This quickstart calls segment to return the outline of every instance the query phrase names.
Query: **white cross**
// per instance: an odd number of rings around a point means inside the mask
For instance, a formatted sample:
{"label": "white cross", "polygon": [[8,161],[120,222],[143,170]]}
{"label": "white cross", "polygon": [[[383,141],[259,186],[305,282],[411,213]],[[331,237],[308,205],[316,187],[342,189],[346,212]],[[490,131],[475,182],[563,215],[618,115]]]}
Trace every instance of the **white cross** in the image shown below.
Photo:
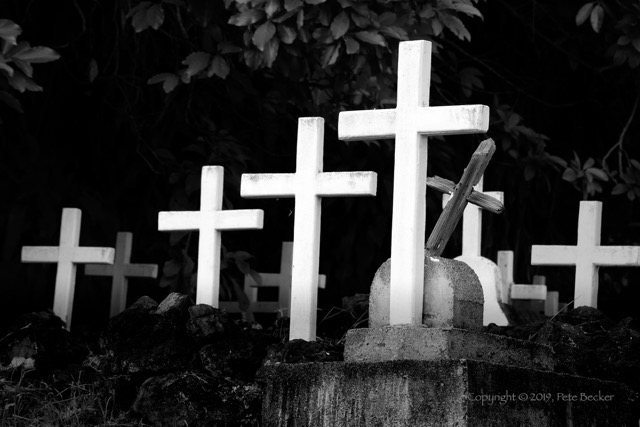
{"label": "white cross", "polygon": [[601,232],[602,202],[590,201],[580,201],[577,246],[556,246],[532,245],[531,264],[536,265],[575,265],[576,269],[574,294],[575,302],[574,306],[588,306],[597,308],[598,286],[598,270],[600,266],[640,266],[640,246],[600,246]]}
{"label": "white cross", "polygon": [[334,196],[364,196],[376,194],[377,176],[374,172],[323,172],[324,119],[320,118],[300,118],[298,123],[296,173],[280,174],[242,174],[241,195],[245,197],[263,198],[276,197],[295,197],[294,238],[292,264],[291,313],[290,339],[316,340],[317,291],[319,262],[320,236],[321,197]]}
{"label": "white cross", "polygon": [[[462,256],[481,256],[482,224],[482,211],[480,207],[476,205],[468,203],[464,210],[463,219],[462,242]],[[483,192],[483,178],[478,182],[474,187],[475,191],[492,197],[498,200],[502,203],[504,202],[504,192]],[[444,208],[452,196],[448,194],[443,194],[442,204]]]}
{"label": "white cross", "polygon": [[510,304],[512,299],[531,300],[547,300],[547,289],[545,277],[536,275],[533,280],[533,284],[515,284],[513,275],[514,267],[514,255],[513,251],[498,251],[497,262],[500,269],[503,283],[503,297],[502,302]]}
{"label": "white cross", "polygon": [[73,308],[77,264],[90,263],[112,264],[114,260],[114,248],[84,247],[79,246],[82,211],[75,208],[63,208],[62,215],[60,234],[58,247],[43,246],[33,247],[26,246],[22,248],[21,259],[23,263],[58,263],[57,269],[54,298],[53,311],[58,316],[66,323],[67,328],[70,328]]}
{"label": "white cross", "polygon": [[[291,294],[293,250],[293,242],[283,242],[282,247],[280,269],[280,273],[259,273],[262,281],[261,285],[258,285],[251,275],[245,275],[244,284],[244,291],[247,295],[250,305],[249,310],[254,313],[272,313],[277,312],[290,313],[291,303]],[[278,288],[278,301],[259,301],[258,296],[258,291],[263,288]],[[237,302],[225,302],[224,307],[228,312],[236,312],[240,311]],[[323,289],[326,287],[326,276],[321,273],[318,277],[318,288]]]}
{"label": "white cross", "polygon": [[219,300],[221,236],[221,230],[261,229],[263,225],[263,210],[222,210],[224,168],[219,166],[204,166],[202,170],[200,211],[184,211],[160,212],[158,218],[158,230],[163,231],[199,231],[198,265],[196,299],[196,304],[207,304],[217,308]]}
{"label": "white cross", "polygon": [[339,116],[338,134],[341,140],[370,140],[396,137],[393,201],[390,288],[390,325],[408,324],[420,325],[422,321],[426,201],[427,136],[487,132],[489,121],[489,108],[481,105],[428,107],[431,66],[431,43],[424,41],[400,42],[398,63],[397,104],[395,109],[341,112]]}
{"label": "white cross", "polygon": [[126,309],[126,305],[128,286],[128,277],[140,277],[157,278],[158,266],[155,264],[131,264],[130,262],[132,247],[132,241],[133,235],[129,232],[117,232],[117,238],[114,265],[107,265],[89,264],[85,266],[85,274],[91,276],[105,276],[112,277],[110,316],[113,317]]}

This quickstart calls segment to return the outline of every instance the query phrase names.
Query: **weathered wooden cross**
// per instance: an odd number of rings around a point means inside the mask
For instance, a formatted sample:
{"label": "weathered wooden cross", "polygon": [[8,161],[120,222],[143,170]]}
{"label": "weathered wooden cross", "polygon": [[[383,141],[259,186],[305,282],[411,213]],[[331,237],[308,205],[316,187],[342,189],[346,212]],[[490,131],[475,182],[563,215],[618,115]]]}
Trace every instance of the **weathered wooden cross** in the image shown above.
{"label": "weathered wooden cross", "polygon": [[[293,255],[293,242],[283,242],[282,246],[280,268],[280,273],[259,273],[262,282],[259,286],[251,275],[245,275],[244,284],[244,291],[247,295],[250,305],[249,310],[253,313],[270,313],[281,312],[286,315],[290,315]],[[278,301],[263,301],[258,298],[258,291],[262,288],[278,288]],[[241,311],[237,302],[232,302],[226,301],[223,307],[230,312],[237,312]],[[318,288],[324,289],[326,285],[326,276],[321,273],[318,277]]]}
{"label": "weathered wooden cross", "polygon": [[[462,230],[462,256],[481,256],[482,228],[482,211],[480,206],[473,204],[468,204],[464,210]],[[492,192],[483,192],[483,177],[481,177],[479,182],[474,187],[474,191],[491,197],[502,203],[504,202],[504,193],[496,191]],[[443,209],[451,198],[450,194],[443,194]]]}
{"label": "weathered wooden cross", "polygon": [[374,172],[323,172],[324,119],[320,118],[300,118],[298,123],[296,173],[280,174],[242,174],[241,196],[253,198],[288,197],[295,197],[294,237],[292,263],[291,316],[290,339],[316,340],[317,290],[319,266],[321,198],[331,196],[368,196],[376,194],[377,176]]}
{"label": "weathered wooden cross", "polygon": [[228,230],[261,229],[263,225],[263,210],[222,210],[224,168],[219,166],[204,166],[202,170],[200,211],[184,211],[160,212],[158,218],[158,230],[163,231],[191,231],[198,230],[200,234],[199,240],[196,303],[201,304],[207,304],[217,308],[219,300],[221,235],[221,231]]}
{"label": "weathered wooden cross", "polygon": [[103,276],[112,277],[110,316],[113,317],[126,309],[126,304],[128,288],[128,277],[136,277],[157,278],[158,266],[155,264],[131,264],[130,261],[132,249],[132,241],[133,235],[129,232],[118,232],[117,237],[114,264],[110,265],[89,264],[85,266],[85,274],[91,276]]}
{"label": "weathered wooden cross", "polygon": [[114,249],[102,247],[80,247],[79,243],[82,212],[78,208],[64,208],[62,214],[61,227],[58,247],[43,246],[35,247],[26,246],[22,248],[21,258],[23,263],[57,263],[57,269],[54,298],[53,311],[58,316],[66,323],[66,327],[70,329],[73,307],[77,264],[90,263],[112,264],[114,260]]}
{"label": "weathered wooden cross", "polygon": [[339,116],[338,134],[341,140],[370,140],[396,137],[391,254],[390,299],[390,325],[421,324],[422,318],[426,202],[427,136],[487,132],[489,121],[489,107],[480,105],[429,107],[429,96],[431,64],[431,43],[426,41],[400,42],[398,66],[397,104],[395,109],[341,112]]}
{"label": "weathered wooden cross", "polygon": [[474,190],[474,186],[479,182],[495,150],[495,144],[492,139],[483,140],[475,151],[467,167],[464,171],[460,181],[456,186],[453,182],[437,177],[427,179],[427,185],[451,195],[450,199],[439,218],[427,242],[425,249],[427,256],[440,256],[464,212],[468,202],[495,213],[500,213],[505,209],[501,201],[489,195]]}
{"label": "weathered wooden cross", "polygon": [[560,246],[532,245],[531,264],[536,265],[571,265],[576,267],[574,294],[575,301],[574,306],[588,306],[597,308],[598,286],[598,270],[600,266],[640,266],[640,246],[600,246],[601,232],[602,202],[592,201],[581,201],[579,212],[577,246]]}

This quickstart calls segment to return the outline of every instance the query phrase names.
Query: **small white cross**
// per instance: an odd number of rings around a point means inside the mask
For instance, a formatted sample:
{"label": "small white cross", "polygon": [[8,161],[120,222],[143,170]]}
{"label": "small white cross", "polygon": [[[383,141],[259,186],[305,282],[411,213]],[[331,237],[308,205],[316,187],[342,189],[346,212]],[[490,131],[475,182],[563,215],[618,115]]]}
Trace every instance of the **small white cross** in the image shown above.
{"label": "small white cross", "polygon": [[407,41],[399,44],[397,95],[396,109],[389,109],[343,112],[339,114],[338,134],[341,140],[370,140],[396,137],[393,199],[390,288],[390,325],[406,324],[420,325],[422,321],[426,203],[427,136],[476,133],[486,132],[489,124],[489,107],[480,105],[429,107],[429,97],[431,66],[431,43],[426,41]]}
{"label": "small white cross", "polygon": [[217,308],[219,300],[221,235],[221,231],[226,230],[259,229],[263,228],[263,210],[222,210],[224,168],[219,166],[204,166],[202,170],[200,211],[184,211],[160,212],[158,218],[158,230],[163,231],[199,231],[198,267],[196,297],[196,304],[207,304]]}
{"label": "small white cross", "polygon": [[574,295],[575,302],[574,306],[588,306],[597,308],[598,286],[598,270],[600,266],[640,266],[640,246],[600,246],[601,232],[602,202],[592,201],[580,201],[577,246],[560,246],[532,245],[531,264],[536,265],[574,265],[576,269]]}
{"label": "small white cross", "polygon": [[70,328],[73,308],[77,264],[90,263],[112,264],[114,260],[114,248],[84,247],[79,246],[82,211],[75,208],[63,208],[62,215],[60,234],[58,247],[41,246],[37,247],[26,246],[22,248],[21,259],[23,263],[57,263],[57,269],[53,309],[54,313],[66,323],[67,328]]}
{"label": "small white cross", "polygon": [[547,300],[547,291],[546,280],[544,276],[534,276],[533,284],[515,284],[513,275],[514,267],[514,251],[498,251],[497,262],[500,269],[503,285],[503,295],[502,302],[510,305],[513,299],[532,300]]}
{"label": "small white cross", "polygon": [[[287,315],[290,313],[291,303],[292,267],[293,255],[293,242],[283,242],[282,247],[280,269],[280,273],[259,273],[262,282],[259,286],[251,275],[245,275],[244,284],[244,290],[249,300],[250,305],[249,310],[253,313],[272,313],[276,312],[283,313]],[[260,301],[258,298],[258,291],[265,288],[278,288],[278,301]],[[237,302],[230,302],[226,301],[223,307],[229,312],[236,312],[240,311]],[[326,287],[326,276],[321,273],[318,277],[318,288],[323,289]]]}
{"label": "small white cross", "polygon": [[[465,208],[463,216],[462,245],[462,256],[481,256],[482,226],[482,211],[479,206],[469,203]],[[502,203],[504,202],[504,192],[483,192],[483,178],[478,182],[474,187],[475,191],[492,197],[498,200]],[[452,196],[448,194],[443,194],[442,204],[444,208]]]}
{"label": "small white cross", "polygon": [[112,277],[110,316],[113,317],[126,309],[126,304],[128,288],[128,277],[138,277],[157,278],[158,266],[155,264],[131,264],[130,262],[132,247],[132,241],[133,235],[129,232],[118,232],[117,237],[114,265],[107,265],[89,264],[85,266],[85,274],[89,276],[103,276]]}
{"label": "small white cross", "polygon": [[331,196],[367,196],[376,194],[377,176],[374,172],[323,172],[324,119],[320,118],[300,118],[298,123],[296,173],[280,174],[242,174],[241,195],[245,197],[259,198],[282,197],[295,197],[294,238],[292,264],[291,310],[290,339],[316,340],[317,290],[319,265],[321,198]]}

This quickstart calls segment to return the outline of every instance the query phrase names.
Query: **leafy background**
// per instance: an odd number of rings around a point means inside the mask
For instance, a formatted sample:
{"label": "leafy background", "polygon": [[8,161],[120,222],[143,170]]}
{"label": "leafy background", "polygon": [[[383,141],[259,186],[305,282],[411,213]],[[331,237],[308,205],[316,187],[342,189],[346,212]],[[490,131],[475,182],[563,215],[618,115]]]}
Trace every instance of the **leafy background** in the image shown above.
{"label": "leafy background", "polygon": [[[640,6],[635,2],[550,2],[487,0],[374,0],[241,0],[69,1],[61,2],[5,0],[0,11],[0,229],[3,320],[24,311],[45,309],[52,304],[55,266],[19,263],[21,245],[57,245],[61,208],[74,206],[83,210],[81,245],[113,246],[117,230],[134,232],[133,261],[159,263],[164,274],[156,281],[130,279],[130,301],[143,294],[160,297],[170,290],[192,292],[197,256],[197,233],[158,233],[157,211],[198,208],[201,166],[213,164],[225,166],[225,209],[264,208],[265,230],[224,233],[223,291],[231,295],[247,271],[277,271],[281,242],[292,238],[294,207],[292,199],[246,200],[239,197],[240,175],[247,172],[292,172],[295,168],[297,117],[318,116],[326,118],[325,171],[374,170],[379,176],[377,197],[357,199],[328,198],[323,201],[321,272],[328,274],[328,289],[320,293],[321,310],[340,305],[340,297],[367,291],[376,268],[389,256],[394,143],[387,141],[341,143],[336,137],[338,111],[394,107],[397,47],[401,40],[424,39],[434,42],[431,105],[482,103],[491,106],[490,135],[499,146],[485,177],[485,189],[506,192],[506,212],[498,218],[485,213],[483,255],[495,259],[496,250],[509,249],[516,251],[516,282],[529,283],[533,274],[547,274],[549,289],[561,290],[561,301],[572,300],[573,269],[532,267],[529,262],[531,244],[575,244],[579,200],[604,200],[603,244],[639,245],[640,173],[637,114],[640,55]],[[601,269],[600,307],[613,318],[637,314],[640,289],[637,269]],[[482,135],[430,139],[429,174],[457,180]],[[109,279],[84,277],[79,269],[74,324],[104,322],[108,316]],[[428,231],[440,213],[440,195],[428,191]],[[455,256],[460,252],[460,235],[456,234],[444,255]]]}

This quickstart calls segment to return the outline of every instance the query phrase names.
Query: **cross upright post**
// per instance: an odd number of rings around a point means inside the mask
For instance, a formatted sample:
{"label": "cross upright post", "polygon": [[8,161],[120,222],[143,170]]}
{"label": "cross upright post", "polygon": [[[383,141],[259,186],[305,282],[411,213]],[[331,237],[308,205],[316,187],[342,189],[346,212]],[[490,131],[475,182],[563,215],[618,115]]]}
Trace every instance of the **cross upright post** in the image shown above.
{"label": "cross upright post", "polygon": [[250,198],[295,197],[294,237],[292,263],[291,316],[290,339],[316,340],[316,327],[321,215],[321,198],[331,196],[368,196],[376,194],[377,176],[374,172],[323,172],[324,120],[320,118],[300,118],[298,124],[296,166],[296,173],[274,174],[242,174],[241,195]]}
{"label": "cross upright post", "polygon": [[592,201],[580,201],[577,246],[532,245],[531,265],[572,265],[576,268],[574,295],[575,307],[586,306],[597,308],[598,287],[599,283],[598,270],[600,266],[619,266],[636,267],[640,266],[640,246],[600,246],[601,234],[602,202]]}
{"label": "cross upright post", "polygon": [[396,139],[392,223],[390,294],[390,325],[408,324],[417,325],[421,324],[423,293],[426,202],[427,136],[487,132],[489,121],[489,107],[478,105],[439,107],[429,107],[429,97],[431,58],[431,43],[424,41],[400,42],[398,66],[397,103],[395,109],[341,112],[339,116],[338,134],[341,140],[366,140],[392,138]]}
{"label": "cross upright post", "polygon": [[158,221],[158,230],[163,231],[199,231],[198,264],[196,299],[196,304],[207,304],[217,308],[219,303],[221,232],[227,230],[261,229],[263,225],[263,210],[222,210],[224,168],[220,166],[204,166],[202,170],[200,211],[187,211],[159,212]]}
{"label": "cross upright post", "polygon": [[61,318],[70,329],[74,298],[77,264],[86,263],[112,264],[114,260],[114,249],[101,247],[79,247],[79,242],[82,213],[80,209],[72,208],[63,208],[58,248],[45,246],[35,247],[26,246],[22,248],[21,259],[23,263],[57,263],[57,268],[53,309],[54,313]]}
{"label": "cross upright post", "polygon": [[125,309],[128,289],[128,277],[138,277],[157,278],[158,266],[155,264],[130,264],[133,234],[129,232],[118,232],[117,235],[115,257],[113,265],[109,265],[89,264],[85,266],[85,274],[91,276],[108,276],[112,277],[110,312],[111,317],[115,316]]}

